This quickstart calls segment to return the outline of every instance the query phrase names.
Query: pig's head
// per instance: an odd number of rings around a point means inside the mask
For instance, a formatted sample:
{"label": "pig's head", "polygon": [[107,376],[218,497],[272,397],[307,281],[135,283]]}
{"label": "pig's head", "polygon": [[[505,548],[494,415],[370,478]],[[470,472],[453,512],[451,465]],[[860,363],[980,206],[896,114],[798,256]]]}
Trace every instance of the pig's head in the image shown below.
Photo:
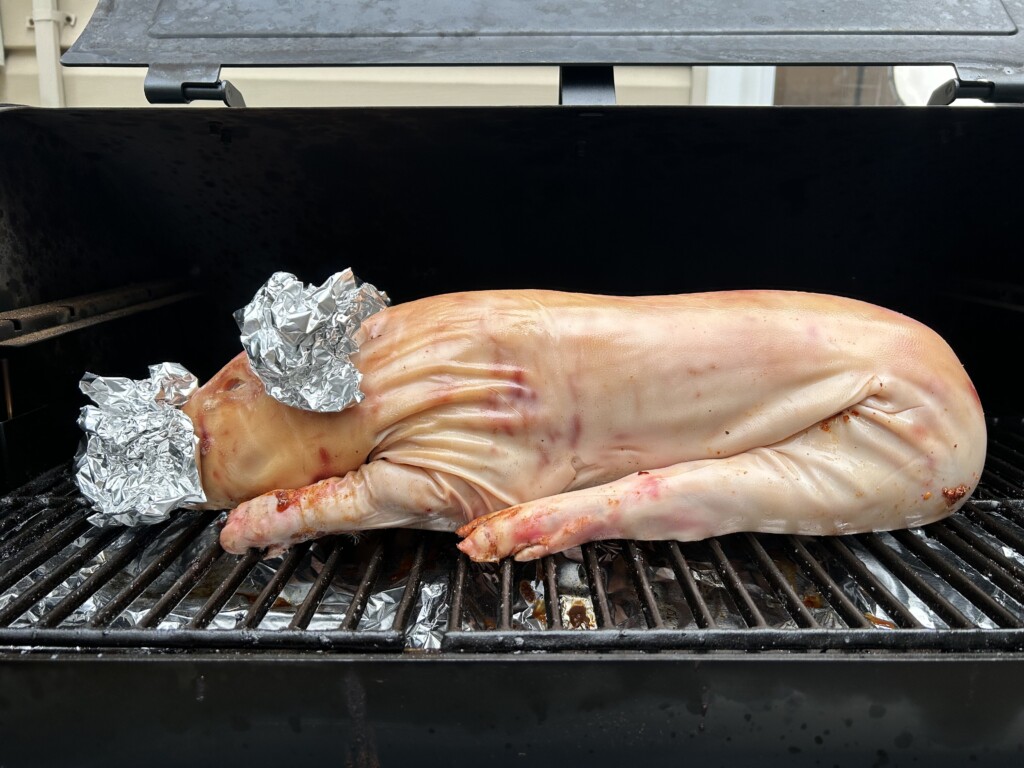
{"label": "pig's head", "polygon": [[199,471],[209,508],[227,508],[271,490],[301,487],[329,477],[342,476],[364,462],[373,444],[356,409],[333,413],[313,413],[285,405],[266,394],[263,384],[251,370],[246,355],[242,352],[193,395],[183,409],[192,421],[199,443]]}

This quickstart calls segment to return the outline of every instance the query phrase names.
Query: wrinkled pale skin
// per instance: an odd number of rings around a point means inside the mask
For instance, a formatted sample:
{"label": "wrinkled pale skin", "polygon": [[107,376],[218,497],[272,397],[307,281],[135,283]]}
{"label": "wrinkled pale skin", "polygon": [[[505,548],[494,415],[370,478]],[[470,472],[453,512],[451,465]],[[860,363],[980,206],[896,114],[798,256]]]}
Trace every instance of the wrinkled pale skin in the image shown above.
{"label": "wrinkled pale skin", "polygon": [[280,548],[328,533],[398,526],[459,531],[459,548],[475,560],[490,561],[509,555],[525,561],[593,540],[613,538],[693,540],[738,531],[834,534],[894,529],[930,523],[955,511],[976,487],[985,458],[986,430],[978,395],[952,350],[932,330],[895,312],[844,298],[789,292],[750,291],[635,298],[594,296],[541,291],[500,291],[446,295],[395,306],[368,319],[358,335],[365,401],[338,414],[315,414],[281,405],[265,394],[243,356],[234,359],[185,406],[200,438],[200,472],[211,507],[234,507],[220,536],[224,549],[238,554],[249,547]]}

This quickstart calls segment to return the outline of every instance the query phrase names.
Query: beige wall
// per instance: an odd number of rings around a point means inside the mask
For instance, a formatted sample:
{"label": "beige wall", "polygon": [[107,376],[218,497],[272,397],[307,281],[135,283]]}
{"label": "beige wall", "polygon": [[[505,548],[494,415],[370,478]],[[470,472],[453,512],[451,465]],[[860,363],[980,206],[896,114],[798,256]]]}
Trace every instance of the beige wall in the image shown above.
{"label": "beige wall", "polygon": [[[558,71],[556,67],[311,68],[263,69],[225,68],[221,75],[236,85],[250,106],[436,105],[512,105],[555,104],[558,98]],[[35,33],[26,22],[32,15],[32,0],[0,0],[0,27],[4,53],[0,67],[0,102],[40,105],[40,95]],[[143,91],[144,68],[119,68],[65,67],[61,69],[66,106],[145,106]],[[688,104],[691,98],[691,69],[684,67],[617,67],[616,72],[617,98],[621,104]],[[60,44],[65,49],[72,44],[86,24],[98,0],[59,0],[58,8],[76,16],[74,25],[63,25]]]}

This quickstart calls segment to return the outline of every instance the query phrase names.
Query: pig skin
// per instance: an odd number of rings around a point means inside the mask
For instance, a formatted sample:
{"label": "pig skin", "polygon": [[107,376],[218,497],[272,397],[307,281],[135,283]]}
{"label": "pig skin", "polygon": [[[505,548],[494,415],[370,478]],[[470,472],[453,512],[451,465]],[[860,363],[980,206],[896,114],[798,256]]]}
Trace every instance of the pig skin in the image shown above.
{"label": "pig skin", "polygon": [[241,354],[196,393],[185,407],[199,437],[199,467],[210,508],[233,508],[220,535],[224,549],[238,554],[253,546],[275,550],[330,533],[389,527],[458,531],[460,549],[475,560],[531,559],[600,539],[693,540],[739,531],[828,535],[914,527],[948,516],[964,503],[979,481],[985,458],[986,427],[977,393],[955,354],[934,331],[896,312],[837,296],[777,291],[738,291],[671,296],[611,297],[534,290],[453,293],[393,306],[367,319],[357,335],[365,401],[337,414],[310,413],[286,406],[268,397]]}

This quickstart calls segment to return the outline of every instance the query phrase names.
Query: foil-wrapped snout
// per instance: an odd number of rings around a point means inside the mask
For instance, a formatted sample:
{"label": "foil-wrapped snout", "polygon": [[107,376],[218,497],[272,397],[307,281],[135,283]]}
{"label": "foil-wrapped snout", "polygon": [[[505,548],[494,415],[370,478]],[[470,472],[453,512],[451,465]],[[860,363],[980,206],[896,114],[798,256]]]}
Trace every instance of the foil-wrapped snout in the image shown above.
{"label": "foil-wrapped snout", "polygon": [[338,411],[362,401],[361,375],[349,357],[359,349],[353,338],[364,320],[389,305],[388,296],[370,284],[358,282],[350,268],[333,275],[319,287],[304,284],[290,273],[277,272],[259,290],[248,305],[234,313],[252,369],[264,384],[267,393],[282,403],[309,411],[327,412]]}
{"label": "foil-wrapped snout", "polygon": [[199,385],[196,377],[178,363],[165,363],[149,367],[150,378],[141,380],[85,374],[79,388],[96,404],[82,408],[78,423],[86,435],[76,457],[76,481],[83,495],[90,500],[95,511],[88,520],[96,526],[151,524],[165,520],[174,508],[206,502],[199,475],[196,454],[198,441],[190,418],[180,409]]}

